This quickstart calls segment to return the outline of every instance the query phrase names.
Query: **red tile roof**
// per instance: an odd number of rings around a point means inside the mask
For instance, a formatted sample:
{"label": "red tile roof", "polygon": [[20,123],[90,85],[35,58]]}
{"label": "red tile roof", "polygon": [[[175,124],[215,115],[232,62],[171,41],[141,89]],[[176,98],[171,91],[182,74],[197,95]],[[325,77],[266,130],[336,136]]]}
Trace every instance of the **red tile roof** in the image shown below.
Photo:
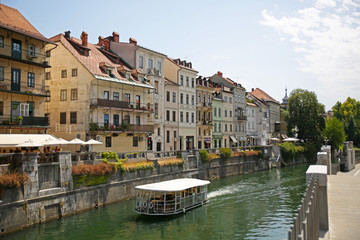
{"label": "red tile roof", "polygon": [[265,92],[262,90],[258,88],[257,88],[251,92],[249,93],[251,94],[257,98],[264,101],[273,101],[277,103],[280,103],[277,101]]}
{"label": "red tile roof", "polygon": [[[168,59],[178,66],[182,68],[197,72],[198,72],[196,69],[192,68],[179,64],[177,64],[176,60],[169,57],[167,57]],[[181,61],[180,58],[179,60]]]}
{"label": "red tile roof", "polygon": [[6,29],[38,39],[47,42],[48,42],[52,43],[46,38],[28,21],[17,9],[1,4],[0,5],[0,27],[6,28]]}
{"label": "red tile roof", "polygon": [[[72,37],[69,39],[65,38],[64,34],[59,34],[51,38],[52,41],[57,42],[61,42],[70,52],[74,57],[78,59],[91,74],[106,77],[111,77],[100,67],[109,67],[113,69],[112,74],[118,79],[127,80],[125,76],[125,72],[130,72],[130,79],[135,82],[140,83],[137,79],[137,75],[138,71],[134,72],[124,64],[120,63],[120,64],[113,62],[102,53],[103,49],[99,46],[90,43],[86,46],[88,47],[82,46],[82,40]],[[90,51],[88,56],[87,56],[78,51],[79,48],[83,48]],[[148,82],[144,84],[149,85]]]}

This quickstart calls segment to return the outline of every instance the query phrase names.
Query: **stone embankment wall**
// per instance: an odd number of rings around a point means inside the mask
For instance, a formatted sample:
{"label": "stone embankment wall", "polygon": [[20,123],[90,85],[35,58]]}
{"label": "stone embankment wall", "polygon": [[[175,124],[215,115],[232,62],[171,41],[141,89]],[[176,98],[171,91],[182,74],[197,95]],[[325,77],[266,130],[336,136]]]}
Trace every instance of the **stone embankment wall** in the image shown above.
{"label": "stone embankment wall", "polygon": [[231,157],[227,160],[221,159],[215,159],[209,162],[201,162],[198,151],[194,151],[190,153],[182,152],[182,156],[185,161],[183,166],[159,166],[154,159],[154,169],[142,170],[131,172],[125,172],[117,171],[110,176],[106,184],[102,184],[93,186],[78,188],[73,187],[71,154],[67,152],[62,152],[58,153],[54,156],[55,160],[51,163],[37,163],[37,158],[36,154],[25,154],[21,156],[24,160],[22,163],[22,169],[31,177],[31,184],[26,184],[23,188],[11,189],[5,189],[1,197],[0,210],[0,235],[28,226],[64,216],[71,215],[84,210],[119,201],[135,197],[135,186],[139,185],[178,178],[191,177],[205,179],[221,178],[228,176],[242,174],[269,169],[271,165],[270,161],[271,148],[264,150],[264,159],[260,159],[256,156],[243,156]]}

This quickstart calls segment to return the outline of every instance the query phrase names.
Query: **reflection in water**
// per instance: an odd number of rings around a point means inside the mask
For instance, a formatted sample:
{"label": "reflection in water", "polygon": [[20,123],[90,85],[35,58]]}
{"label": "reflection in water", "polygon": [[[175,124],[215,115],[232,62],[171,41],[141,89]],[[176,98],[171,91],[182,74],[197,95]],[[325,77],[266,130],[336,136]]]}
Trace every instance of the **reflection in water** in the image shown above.
{"label": "reflection in water", "polygon": [[137,215],[133,210],[135,203],[134,199],[92,210],[76,215],[34,226],[6,236],[5,239],[49,239],[53,240],[60,239],[286,239],[288,229],[305,190],[305,173],[307,165],[297,166],[236,176],[212,181],[209,187],[209,202],[203,206],[179,215],[162,217]]}

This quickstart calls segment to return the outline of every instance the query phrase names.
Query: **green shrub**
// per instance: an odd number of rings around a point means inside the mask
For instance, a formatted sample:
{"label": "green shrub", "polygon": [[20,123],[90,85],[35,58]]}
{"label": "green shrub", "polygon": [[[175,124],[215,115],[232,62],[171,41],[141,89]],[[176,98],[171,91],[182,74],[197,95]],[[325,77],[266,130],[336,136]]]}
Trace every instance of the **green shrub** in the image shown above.
{"label": "green shrub", "polygon": [[118,156],[116,152],[108,151],[110,152],[103,152],[102,154],[102,158],[105,159],[115,159],[116,161],[120,160],[118,158]]}
{"label": "green shrub", "polygon": [[280,145],[282,147],[280,148],[282,157],[284,160],[285,161],[289,161],[294,158],[295,154],[295,148],[293,144],[289,142],[285,142]]}
{"label": "green shrub", "polygon": [[220,151],[222,158],[226,160],[227,159],[230,157],[231,157],[232,154],[231,149],[222,147],[221,146]]}
{"label": "green shrub", "polygon": [[305,150],[303,146],[295,146],[295,156],[301,156],[301,154],[303,154]]}
{"label": "green shrub", "polygon": [[306,158],[306,159],[311,160],[311,159],[316,160],[316,155],[318,151],[316,144],[315,144],[308,142],[309,143],[304,143],[304,154]]}
{"label": "green shrub", "polygon": [[207,150],[205,149],[203,149],[199,151],[200,155],[200,157],[201,161],[205,162],[209,161],[209,155]]}

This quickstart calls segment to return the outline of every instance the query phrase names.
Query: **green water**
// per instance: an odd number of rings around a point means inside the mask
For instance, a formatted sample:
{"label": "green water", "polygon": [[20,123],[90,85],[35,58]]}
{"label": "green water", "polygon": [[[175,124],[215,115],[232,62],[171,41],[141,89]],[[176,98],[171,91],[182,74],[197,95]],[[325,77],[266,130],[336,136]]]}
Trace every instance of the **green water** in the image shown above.
{"label": "green water", "polygon": [[297,166],[230,177],[218,180],[212,180],[209,189],[209,203],[203,206],[179,215],[170,217],[149,217],[137,215],[133,210],[135,203],[134,199],[110,205],[68,217],[37,225],[5,236],[4,239],[129,239],[256,239],[287,239],[287,232],[305,190],[305,172],[308,165]]}

